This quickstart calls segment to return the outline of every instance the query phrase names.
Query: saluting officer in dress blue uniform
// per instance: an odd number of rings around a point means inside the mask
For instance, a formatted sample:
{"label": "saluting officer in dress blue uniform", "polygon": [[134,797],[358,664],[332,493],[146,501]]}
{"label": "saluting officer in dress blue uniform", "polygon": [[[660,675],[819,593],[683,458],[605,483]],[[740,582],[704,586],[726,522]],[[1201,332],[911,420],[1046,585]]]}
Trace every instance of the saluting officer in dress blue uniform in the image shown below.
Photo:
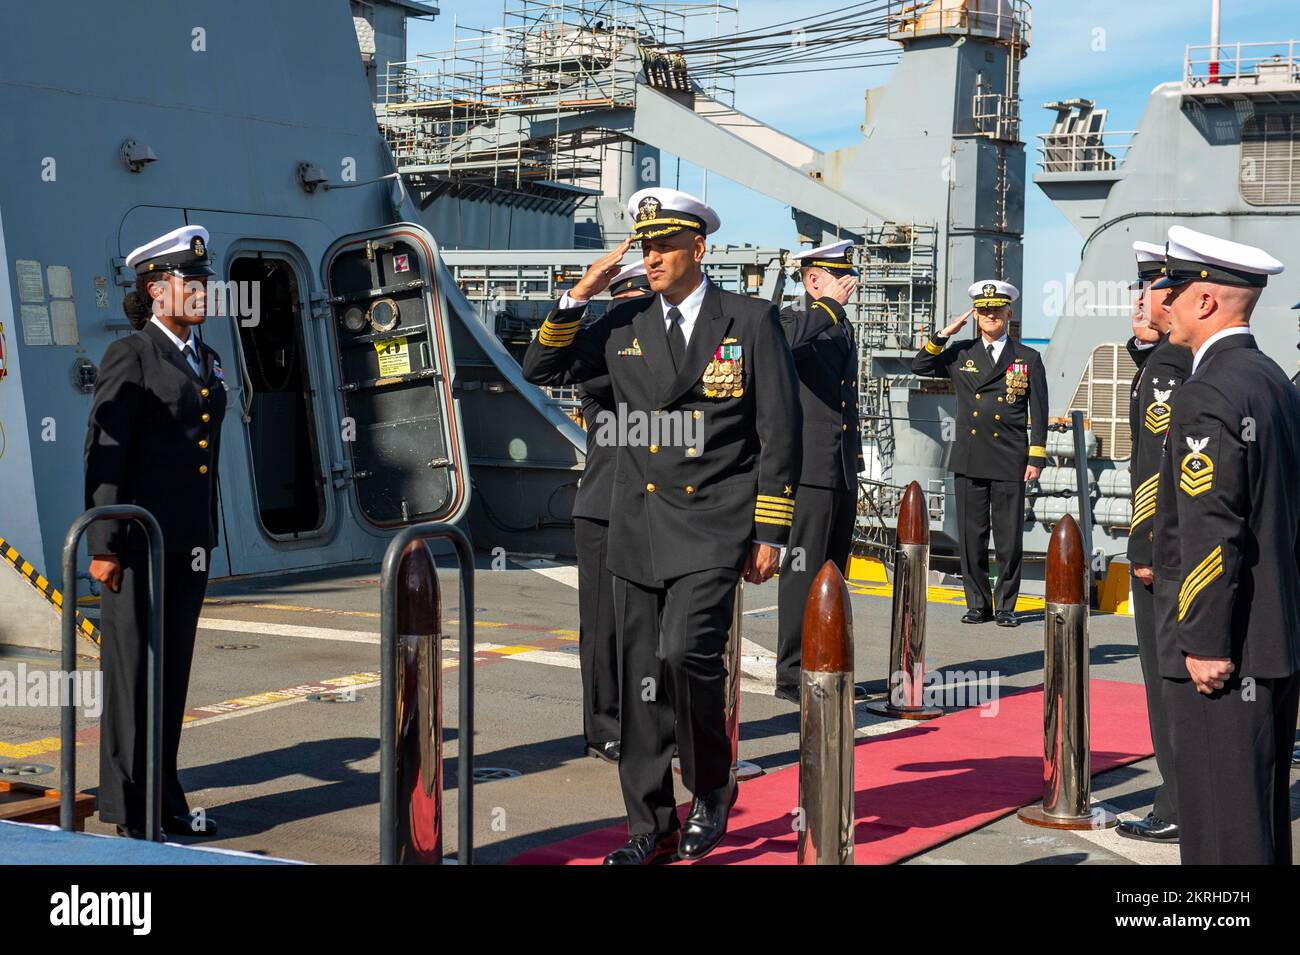
{"label": "saluting officer in dress blue uniform", "polygon": [[[718,228],[718,216],[705,203],[676,190],[653,188],[636,193],[629,202],[636,233],[591,268],[544,324],[525,354],[524,373],[533,383],[555,384],[609,375],[615,404],[630,422],[628,434],[618,445],[608,544],[622,657],[620,780],[629,817],[629,843],[606,858],[606,864],[641,864],[704,857],[722,839],[737,792],[725,719],[725,649],[739,577],[758,584],[773,575],[793,521],[799,470],[800,415],[794,365],[773,304],[716,289],[703,275],[704,236]],[[618,303],[600,320],[580,328],[585,302],[605,289],[635,238],[640,240],[653,295]],[[684,826],[679,826],[675,808],[672,763],[674,740],[680,752],[683,784],[695,795]]]}
{"label": "saluting officer in dress blue uniform", "polygon": [[[1012,284],[997,280],[984,280],[969,286],[974,307],[931,338],[912,361],[915,374],[951,379],[958,398],[949,470],[953,471],[963,583],[968,609],[961,622],[975,625],[995,618],[999,626],[1017,627],[1015,608],[1020,586],[1026,482],[1036,479],[1046,458],[1048,389],[1041,357],[1035,349],[1007,337],[1012,303],[1020,294]],[[979,336],[945,348],[950,338],[975,314]],[[988,552],[991,526],[999,568],[996,593],[990,590]]]}
{"label": "saluting officer in dress blue uniform", "polygon": [[[205,317],[207,281],[211,275],[206,228],[186,225],[131,251],[125,263],[136,270],[136,290],[128,294],[123,307],[137,332],[110,344],[98,370],[85,447],[85,506],[135,504],[151,512],[160,525],[165,546],[163,603],[162,798],[163,829],[172,834],[213,835],[216,823],[202,814],[192,816],[178,777],[177,758],[197,622],[204,597],[212,551],[217,546],[218,466],[221,428],[228,394],[218,355],[196,334]],[[105,679],[105,706],[101,722],[99,810],[102,821],[117,823],[119,834],[142,838],[145,821],[146,656],[149,628],[148,582],[149,564],[144,530],[134,521],[93,523],[87,532],[91,576],[102,583],[101,666]]]}
{"label": "saluting officer in dress blue uniform", "polygon": [[1300,701],[1300,497],[1295,490],[1300,467],[1300,394],[1279,366],[1258,349],[1248,322],[1269,276],[1282,272],[1283,264],[1262,250],[1176,226],[1168,232],[1166,275],[1152,287],[1169,289],[1170,340],[1193,351],[1192,373],[1179,389],[1166,436],[1158,483],[1153,548],[1159,664],[1170,725],[1177,791],[1181,856],[1184,864],[1291,864],[1289,771]]}
{"label": "saluting officer in dress blue uniform", "polygon": [[846,574],[856,517],[857,477],[863,466],[857,402],[858,355],[852,328],[843,309],[855,289],[857,272],[851,260],[853,241],[843,240],[796,255],[804,291],[803,299],[781,312],[781,321],[794,356],[803,421],[802,468],[797,490],[794,522],[779,579],[779,626],[775,696],[793,702],[799,702],[803,611],[814,577],[829,558]]}
{"label": "saluting officer in dress blue uniform", "polygon": [[1151,736],[1161,783],[1155,794],[1152,809],[1144,819],[1120,821],[1117,832],[1128,838],[1167,842],[1179,839],[1176,790],[1168,716],[1164,706],[1158,659],[1153,596],[1152,543],[1160,462],[1177,390],[1190,374],[1192,358],[1190,350],[1169,341],[1169,317],[1163,306],[1169,290],[1150,287],[1165,274],[1165,245],[1139,241],[1133,243],[1139,275],[1134,287],[1139,291],[1132,318],[1134,334],[1126,346],[1137,368],[1130,391],[1130,427],[1132,440],[1130,475],[1133,492],[1133,508],[1127,552],[1132,572],[1131,593],[1137,645],[1145,684]]}
{"label": "saluting officer in dress blue uniform", "polygon": [[[573,513],[579,580],[579,655],[583,694],[584,734],[587,755],[616,763],[620,758],[619,701],[619,663],[613,596],[613,578],[607,569],[607,549],[616,444],[597,440],[602,422],[616,413],[608,374],[582,383],[578,389],[587,436],[586,462],[575,500]],[[650,294],[643,262],[637,261],[620,272],[610,281],[609,294],[614,301]]]}

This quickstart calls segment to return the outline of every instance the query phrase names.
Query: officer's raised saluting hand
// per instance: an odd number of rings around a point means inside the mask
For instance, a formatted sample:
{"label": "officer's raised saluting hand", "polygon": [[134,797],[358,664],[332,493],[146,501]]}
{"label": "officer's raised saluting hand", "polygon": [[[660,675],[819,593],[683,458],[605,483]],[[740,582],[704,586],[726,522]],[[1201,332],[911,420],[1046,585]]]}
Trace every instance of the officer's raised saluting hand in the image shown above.
{"label": "officer's raised saluting hand", "polygon": [[607,289],[610,283],[621,269],[621,261],[630,249],[635,239],[635,234],[630,235],[611,251],[591,265],[582,278],[568,294],[575,301],[587,302]]}
{"label": "officer's raised saluting hand", "polygon": [[1131,316],[1131,323],[1134,336],[1139,342],[1154,343],[1159,341],[1161,337],[1161,332],[1150,324],[1149,306],[1147,297],[1145,293],[1136,299]]}
{"label": "officer's raised saluting hand", "polygon": [[962,328],[974,313],[973,308],[966,312],[945,328],[939,333],[941,337],[947,338],[953,335]]}
{"label": "officer's raised saluting hand", "polygon": [[856,276],[852,274],[847,274],[832,279],[826,291],[826,296],[833,299],[841,305],[846,305],[856,289],[858,284]]}

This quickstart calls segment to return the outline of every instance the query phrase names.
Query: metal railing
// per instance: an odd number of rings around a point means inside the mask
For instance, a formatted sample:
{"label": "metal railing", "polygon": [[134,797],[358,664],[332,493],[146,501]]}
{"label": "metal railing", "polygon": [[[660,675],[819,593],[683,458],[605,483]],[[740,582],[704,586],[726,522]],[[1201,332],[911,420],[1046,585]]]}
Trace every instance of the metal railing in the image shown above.
{"label": "metal railing", "polygon": [[395,865],[398,859],[397,722],[397,656],[399,644],[396,584],[403,551],[415,540],[448,539],[453,543],[459,560],[460,604],[458,613],[460,633],[458,755],[458,854],[460,865],[471,865],[473,860],[473,744],[474,566],[473,550],[468,537],[455,525],[429,522],[405,527],[390,542],[383,559],[380,579],[381,599],[380,858],[382,865]]}
{"label": "metal railing", "polygon": [[1189,89],[1200,89],[1217,85],[1300,86],[1300,40],[1188,46],[1185,51],[1183,74],[1183,86]]}
{"label": "metal railing", "polygon": [[[148,581],[150,610],[146,692],[146,789],[145,838],[153,843],[161,840],[161,785],[163,641],[163,567],[164,543],[161,529],[155,517],[142,507],[131,505],[112,505],[91,508],[74,520],[65,537],[62,555],[62,629],[61,668],[70,689],[77,669],[76,643],[77,553],[81,538],[92,523],[105,520],[135,520],[143,526],[148,539],[149,573]],[[71,832],[75,829],[76,770],[76,713],[74,695],[70,692],[60,708],[60,829]]]}
{"label": "metal railing", "polygon": [[1079,132],[1038,134],[1041,145],[1036,148],[1039,155],[1038,170],[1046,173],[1102,172],[1120,169],[1138,134],[1137,130],[1127,131],[1106,131],[1100,132]]}
{"label": "metal railing", "polygon": [[932,0],[891,0],[887,14],[890,38],[896,40],[943,33],[988,36],[1023,49],[1029,45],[1032,31],[1032,6],[1025,0],[979,0],[958,4],[937,3]]}

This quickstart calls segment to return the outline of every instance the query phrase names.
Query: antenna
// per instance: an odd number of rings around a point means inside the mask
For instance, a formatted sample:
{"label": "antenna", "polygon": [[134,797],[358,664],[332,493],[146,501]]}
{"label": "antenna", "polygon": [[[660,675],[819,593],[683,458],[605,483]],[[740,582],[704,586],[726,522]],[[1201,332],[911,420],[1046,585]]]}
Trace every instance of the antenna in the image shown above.
{"label": "antenna", "polygon": [[1221,0],[1212,0],[1211,27],[1210,43],[1211,43],[1209,70],[1209,82],[1213,84],[1218,82],[1219,70],[1219,53],[1221,10]]}

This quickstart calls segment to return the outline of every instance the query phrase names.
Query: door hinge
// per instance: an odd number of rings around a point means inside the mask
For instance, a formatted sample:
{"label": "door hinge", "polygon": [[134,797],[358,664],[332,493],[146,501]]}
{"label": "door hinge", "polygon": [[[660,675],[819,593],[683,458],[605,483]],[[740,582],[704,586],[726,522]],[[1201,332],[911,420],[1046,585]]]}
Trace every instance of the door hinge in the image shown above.
{"label": "door hinge", "polygon": [[327,296],[321,292],[312,292],[309,299],[309,310],[313,319],[322,319],[326,317],[330,314],[330,308]]}
{"label": "door hinge", "polygon": [[353,475],[349,465],[341,462],[332,462],[331,471],[334,476],[332,482],[334,488],[341,489],[345,487],[349,482],[353,480]]}

